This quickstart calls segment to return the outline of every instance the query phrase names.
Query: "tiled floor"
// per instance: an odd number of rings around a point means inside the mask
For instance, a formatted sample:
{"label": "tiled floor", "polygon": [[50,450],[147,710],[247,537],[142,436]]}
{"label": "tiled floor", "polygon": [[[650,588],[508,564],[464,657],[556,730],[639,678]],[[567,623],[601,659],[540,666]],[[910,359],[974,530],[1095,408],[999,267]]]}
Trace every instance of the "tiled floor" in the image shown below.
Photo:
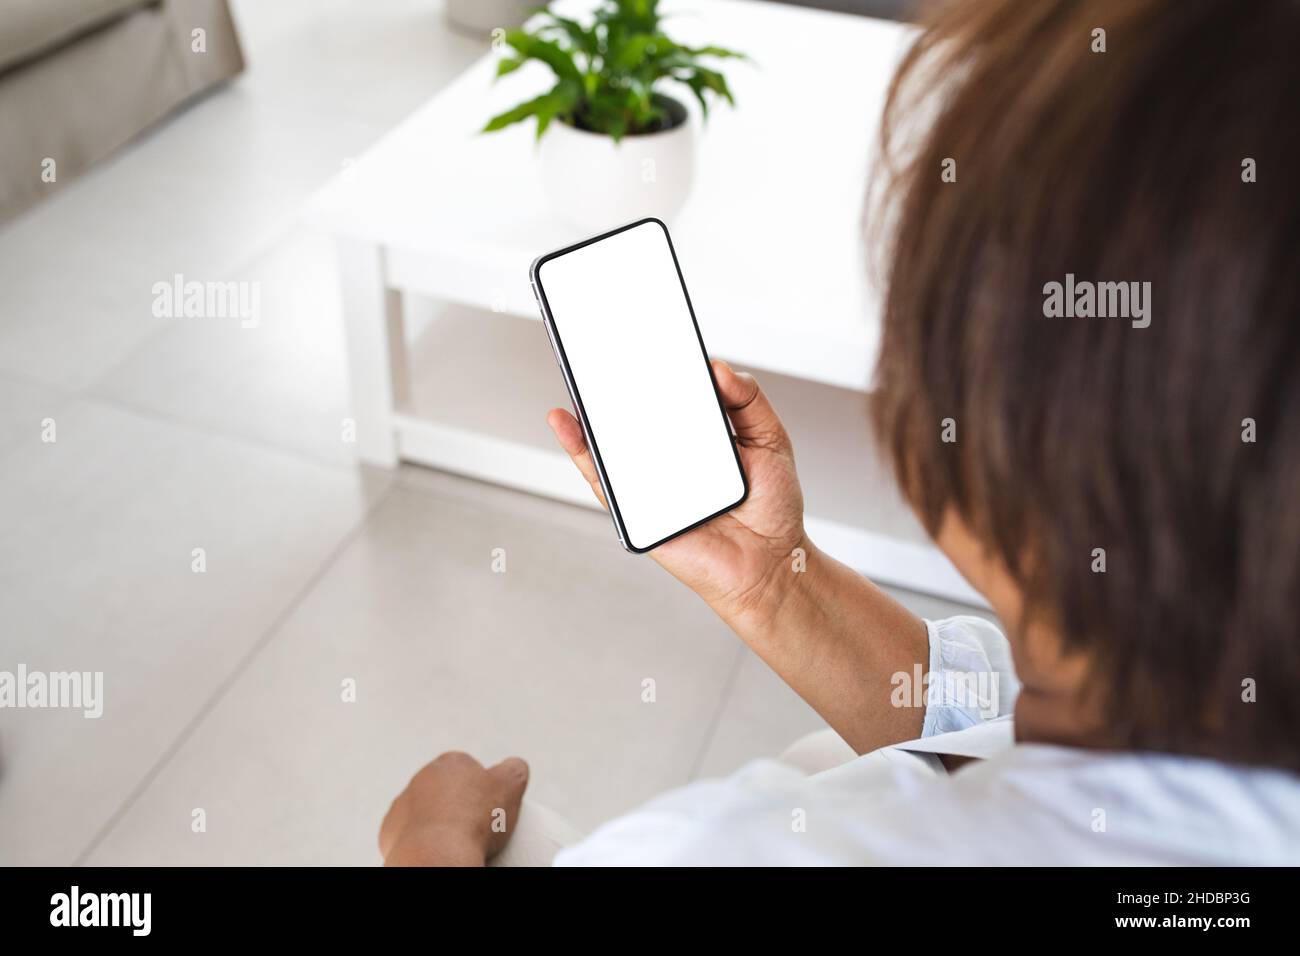
{"label": "tiled floor", "polygon": [[[235,5],[252,66],[244,78],[191,107],[0,234],[0,668],[103,670],[105,716],[90,721],[71,711],[0,711],[0,863],[375,863],[374,832],[389,799],[423,761],[452,746],[492,759],[517,751],[533,763],[532,795],[586,827],[697,774],[725,772],[820,725],[818,719],[692,597],[649,562],[622,555],[603,515],[417,468],[386,474],[356,467],[338,429],[349,403],[330,248],[296,222],[304,198],[483,50],[483,44],[445,29],[432,0],[243,0]],[[176,274],[261,283],[261,324],[154,318],[151,285]],[[641,703],[641,681],[656,679],[657,703]],[[492,549],[505,548],[507,574],[491,572]],[[951,609],[904,595],[923,614]],[[203,808],[208,832],[192,833],[191,814]],[[58,441],[42,442],[42,420],[54,419]],[[356,681],[356,703],[341,700],[346,680]],[[192,571],[196,548],[203,548],[206,572]]]}

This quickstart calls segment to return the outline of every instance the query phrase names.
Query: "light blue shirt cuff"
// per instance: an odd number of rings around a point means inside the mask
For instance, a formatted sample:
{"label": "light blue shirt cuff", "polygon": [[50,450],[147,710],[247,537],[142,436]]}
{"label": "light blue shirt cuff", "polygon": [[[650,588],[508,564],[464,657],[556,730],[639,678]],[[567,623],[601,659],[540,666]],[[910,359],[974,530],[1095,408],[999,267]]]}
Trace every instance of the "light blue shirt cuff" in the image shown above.
{"label": "light blue shirt cuff", "polygon": [[973,616],[957,616],[935,621],[926,620],[929,643],[929,667],[925,699],[926,707],[922,737],[958,731],[1012,712],[1020,685],[1014,673],[1008,641],[999,629],[984,619]]}

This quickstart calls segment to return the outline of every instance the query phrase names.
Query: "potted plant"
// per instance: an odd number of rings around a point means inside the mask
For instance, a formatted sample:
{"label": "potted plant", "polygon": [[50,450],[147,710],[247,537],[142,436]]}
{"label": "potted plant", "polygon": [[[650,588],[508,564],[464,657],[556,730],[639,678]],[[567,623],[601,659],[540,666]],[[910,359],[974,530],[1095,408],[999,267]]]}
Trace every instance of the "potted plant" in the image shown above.
{"label": "potted plant", "polygon": [[497,77],[511,73],[532,59],[544,63],[556,76],[551,89],[490,119],[483,130],[488,133],[534,117],[542,187],[560,212],[583,227],[598,229],[651,214],[667,220],[679,209],[689,193],[694,170],[694,136],[688,108],[661,88],[672,82],[691,93],[700,105],[702,119],[707,119],[711,99],[735,103],[723,73],[706,64],[716,59],[743,58],[743,54],[718,46],[691,47],[673,41],[661,30],[658,0],[601,0],[588,24],[556,14],[546,4],[526,27],[504,31],[503,41],[509,49],[498,65]]}

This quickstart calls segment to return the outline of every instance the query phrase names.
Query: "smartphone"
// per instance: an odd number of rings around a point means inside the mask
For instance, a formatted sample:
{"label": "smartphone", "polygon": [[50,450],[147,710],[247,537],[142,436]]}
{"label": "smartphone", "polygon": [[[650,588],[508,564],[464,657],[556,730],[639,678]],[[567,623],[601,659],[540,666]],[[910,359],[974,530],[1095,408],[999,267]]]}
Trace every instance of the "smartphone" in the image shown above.
{"label": "smartphone", "polygon": [[619,539],[628,551],[642,554],[740,505],[748,495],[748,484],[667,227],[659,219],[647,218],[536,258],[529,273],[545,327],[587,441]]}

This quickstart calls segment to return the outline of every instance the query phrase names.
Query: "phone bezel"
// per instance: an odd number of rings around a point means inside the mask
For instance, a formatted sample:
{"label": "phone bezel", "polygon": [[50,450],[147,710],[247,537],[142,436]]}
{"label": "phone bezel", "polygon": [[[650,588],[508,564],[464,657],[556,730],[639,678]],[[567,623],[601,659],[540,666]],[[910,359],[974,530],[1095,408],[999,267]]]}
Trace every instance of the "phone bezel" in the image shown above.
{"label": "phone bezel", "polygon": [[[588,447],[591,451],[600,484],[621,544],[630,553],[643,554],[695,529],[743,504],[750,494],[750,487],[733,430],[723,402],[670,234],[666,224],[656,217],[646,217],[540,256],[533,260],[529,270],[530,281],[541,312],[542,320],[564,378]],[[742,480],[742,493],[736,501],[649,545],[639,548],[630,542],[626,525],[611,486],[562,342],[562,338],[554,321],[541,279],[540,269],[546,262],[649,223],[657,224],[662,231],[672,259],[716,400],[719,414],[730,439],[736,466]]]}

